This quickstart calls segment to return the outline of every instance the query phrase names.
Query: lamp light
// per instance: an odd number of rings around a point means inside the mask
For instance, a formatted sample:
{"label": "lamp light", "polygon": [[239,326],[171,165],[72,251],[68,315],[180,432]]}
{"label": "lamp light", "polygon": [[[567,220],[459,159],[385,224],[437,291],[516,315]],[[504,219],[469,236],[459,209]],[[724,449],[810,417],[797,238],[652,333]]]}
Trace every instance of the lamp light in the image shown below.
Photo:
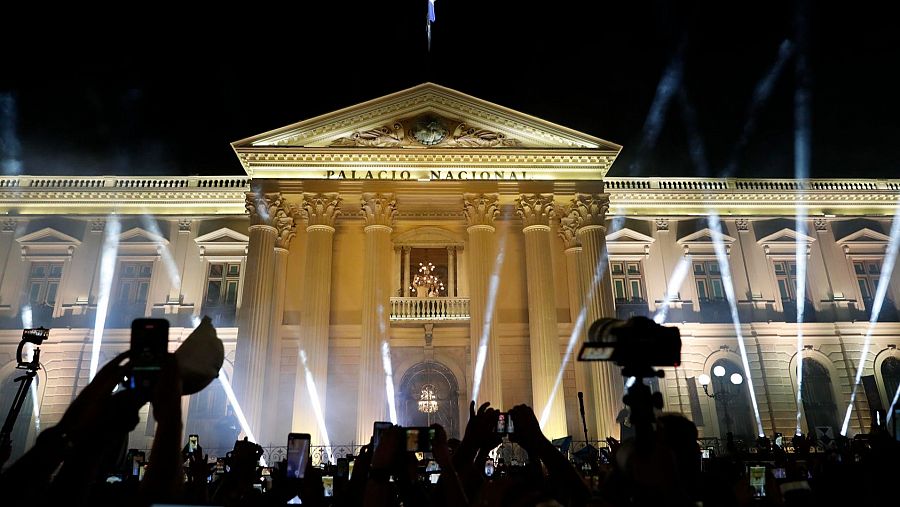
{"label": "lamp light", "polygon": [[743,383],[743,378],[741,374],[739,373],[733,373],[730,378],[731,383],[735,385],[739,385]]}
{"label": "lamp light", "polygon": [[709,385],[711,381],[711,380],[710,376],[704,373],[699,375],[698,378],[700,385],[705,386]]}
{"label": "lamp light", "polygon": [[725,368],[720,365],[718,365],[713,368],[713,374],[717,377],[721,377],[725,376],[726,372]]}

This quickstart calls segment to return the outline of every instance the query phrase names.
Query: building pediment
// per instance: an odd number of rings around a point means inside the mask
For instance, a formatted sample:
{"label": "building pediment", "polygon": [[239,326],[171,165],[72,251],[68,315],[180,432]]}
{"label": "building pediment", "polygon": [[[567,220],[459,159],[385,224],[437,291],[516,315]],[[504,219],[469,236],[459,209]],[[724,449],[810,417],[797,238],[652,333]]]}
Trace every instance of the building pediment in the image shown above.
{"label": "building pediment", "polygon": [[249,240],[248,236],[227,227],[224,227],[198,237],[194,239],[200,250],[201,257],[214,258],[226,258],[234,260],[238,260],[245,255]]}
{"label": "building pediment", "polygon": [[628,243],[630,242],[645,243],[649,244],[654,242],[656,239],[628,228],[623,228],[606,236],[607,243]]}
{"label": "building pediment", "polygon": [[877,231],[867,228],[863,228],[847,235],[837,240],[837,244],[841,245],[858,243],[860,244],[864,243],[868,244],[875,243],[881,243],[885,244],[890,241],[890,237]]}
{"label": "building pediment", "polygon": [[142,244],[151,243],[157,245],[168,245],[169,241],[163,237],[139,227],[135,227],[120,234],[119,239],[119,244]]}
{"label": "building pediment", "polygon": [[64,260],[71,257],[76,247],[80,245],[81,241],[75,238],[50,227],[46,227],[15,239],[20,244],[22,259]]}
{"label": "building pediment", "polygon": [[761,245],[783,243],[794,244],[800,241],[811,243],[815,241],[815,238],[806,235],[789,228],[785,228],[758,240],[757,243]]}
{"label": "building pediment", "polygon": [[[414,87],[235,142],[231,143],[248,174],[284,178],[350,179],[598,179],[603,177],[620,150],[621,146],[431,83],[425,83]],[[492,169],[483,173],[470,171],[476,167]]]}
{"label": "building pediment", "polygon": [[723,233],[716,232],[709,228],[703,228],[684,237],[677,240],[677,243],[682,245],[701,244],[711,244],[718,239],[729,245],[735,241],[735,238],[729,236]]}
{"label": "building pediment", "polygon": [[81,244],[81,241],[75,238],[50,227],[49,226],[16,239],[16,241],[23,245],[36,245],[40,244],[45,245],[70,245],[77,246]]}

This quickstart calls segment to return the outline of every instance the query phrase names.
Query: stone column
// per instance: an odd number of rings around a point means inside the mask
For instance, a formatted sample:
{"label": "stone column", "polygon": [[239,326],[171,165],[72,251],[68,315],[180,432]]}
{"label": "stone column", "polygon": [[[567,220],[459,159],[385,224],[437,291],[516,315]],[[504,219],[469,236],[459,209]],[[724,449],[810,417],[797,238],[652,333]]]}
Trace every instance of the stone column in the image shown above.
{"label": "stone column", "polygon": [[253,192],[247,192],[246,207],[250,215],[247,270],[244,283],[235,361],[234,386],[249,426],[259,439],[263,399],[266,393],[264,386],[266,378],[268,347],[270,339],[271,301],[275,258],[274,247],[278,231],[275,225],[277,216],[284,213],[281,193],[270,193],[259,195]]}
{"label": "stone column", "polygon": [[550,219],[554,212],[553,197],[539,194],[521,196],[516,202],[516,211],[523,221],[524,228],[528,299],[533,407],[543,426],[543,433],[551,439],[567,436],[568,432],[562,385],[555,385],[561,363],[552,260]]}
{"label": "stone column", "polygon": [[403,293],[404,297],[409,297],[410,293],[409,289],[411,285],[411,279],[410,266],[411,258],[410,260],[411,248],[408,246],[404,246],[402,249],[403,277],[404,286],[403,289]]}
{"label": "stone column", "polygon": [[447,297],[456,297],[457,294],[456,289],[456,246],[447,247],[448,253],[448,276]]}
{"label": "stone column", "polygon": [[278,406],[277,398],[280,393],[280,371],[282,344],[280,333],[283,321],[287,268],[290,242],[295,237],[295,211],[292,205],[290,210],[285,203],[283,208],[276,211],[276,215],[273,220],[273,225],[276,229],[274,249],[273,278],[271,298],[267,303],[271,308],[269,325],[270,339],[268,344],[266,382],[266,393],[277,393],[269,397],[262,413],[262,428],[256,432],[261,443],[279,445],[287,426],[281,418],[273,416]]}
{"label": "stone column", "polygon": [[[310,433],[313,444],[324,444],[314,408],[313,393],[317,396],[323,417],[325,412],[330,321],[330,305],[332,274],[333,242],[335,218],[340,214],[340,199],[337,193],[304,194],[301,212],[307,221],[306,254],[300,313],[300,331],[291,428],[293,432]],[[308,385],[307,370],[314,385]]]}
{"label": "stone column", "polygon": [[[615,317],[614,301],[610,281],[605,236],[606,232],[605,215],[609,206],[609,194],[576,194],[573,203],[573,213],[577,221],[576,237],[582,246],[581,285],[584,292],[584,304],[586,311],[585,330],[589,329],[591,324],[601,317]],[[601,439],[611,436],[619,437],[619,429],[615,419],[623,405],[622,401],[624,382],[618,366],[608,362],[591,362],[589,367],[594,398],[592,407],[585,406],[586,411],[593,410],[596,418],[597,432],[596,436]],[[602,277],[597,277],[596,273],[602,273]]]}
{"label": "stone column", "polygon": [[[583,254],[581,245],[576,236],[577,224],[577,218],[572,213],[571,206],[563,206],[559,213],[560,219],[559,234],[564,243],[566,260],[566,265],[570,318],[573,328],[581,321],[577,344],[573,350],[573,354],[578,354],[585,339],[587,328],[585,324],[587,320],[583,307],[584,289],[581,282],[582,258]],[[588,432],[588,438],[596,441],[596,419],[594,411],[589,409],[595,405],[592,386],[590,369],[588,363],[578,361],[573,358],[575,374],[576,390],[583,393],[583,399],[585,407],[585,422]],[[583,430],[579,414],[577,435],[583,438]]]}
{"label": "stone column", "polygon": [[[490,401],[492,406],[498,409],[503,408],[500,353],[495,321],[495,306],[491,304],[492,313],[488,314],[489,301],[492,296],[496,298],[497,294],[489,295],[491,278],[496,265],[496,245],[494,220],[499,213],[498,194],[464,194],[464,210],[468,225],[469,246],[468,247],[470,291],[470,338],[472,370],[479,388],[475,396],[476,406],[485,401]],[[478,375],[479,355],[484,363],[479,385]],[[481,351],[482,341],[487,349]]]}
{"label": "stone column", "polygon": [[371,435],[373,422],[386,420],[385,372],[382,361],[382,349],[389,347],[390,285],[390,270],[385,268],[392,260],[391,237],[393,219],[396,213],[396,203],[392,194],[364,193],[362,197],[362,211],[365,221],[365,248],[363,260],[363,290],[358,400],[357,409],[357,443],[367,444]]}

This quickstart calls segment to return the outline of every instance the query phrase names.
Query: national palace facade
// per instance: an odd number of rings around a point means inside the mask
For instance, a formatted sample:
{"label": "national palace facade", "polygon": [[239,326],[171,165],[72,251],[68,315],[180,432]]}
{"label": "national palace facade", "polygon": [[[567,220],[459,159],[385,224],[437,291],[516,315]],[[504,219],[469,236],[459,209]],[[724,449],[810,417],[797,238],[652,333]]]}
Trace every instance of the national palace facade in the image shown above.
{"label": "national palace facade", "polygon": [[[109,297],[100,362],[128,348],[131,318],[146,316],[169,318],[173,350],[204,315],[211,317],[226,348],[225,374],[232,382],[248,422],[262,444],[282,445],[288,431],[308,432],[323,443],[313,400],[317,396],[331,443],[366,442],[374,420],[389,420],[393,408],[402,425],[441,424],[460,437],[477,379],[477,398],[504,409],[526,402],[540,415],[550,403],[544,431],[551,437],[583,435],[576,392],[584,392],[590,438],[618,435],[622,378],[612,365],[574,361],[585,331],[575,325],[583,308],[586,326],[600,317],[654,316],[665,305],[667,325],[678,325],[683,340],[682,363],[650,386],[663,394],[666,410],[683,413],[697,424],[702,437],[721,437],[729,430],[746,439],[758,433],[748,385],[752,384],[764,432],[793,434],[796,421],[797,364],[803,361],[802,427],[830,426],[839,431],[854,383],[900,195],[900,180],[835,179],[823,180],[630,177],[614,163],[621,146],[429,83],[233,143],[245,176],[200,177],[76,176],[7,176],[0,178],[0,415],[5,415],[16,389],[15,351],[24,325],[51,327],[50,339],[42,346],[42,370],[13,436],[19,453],[40,430],[56,422],[87,379],[100,298]],[[850,422],[850,433],[867,432],[873,409],[889,407],[900,380],[899,279],[894,271],[865,359],[863,377]],[[199,394],[184,398],[185,433],[200,433],[204,447],[227,446],[235,437],[222,428],[229,406],[219,380]],[[154,431],[147,406],[129,444],[145,448]],[[737,330],[745,341],[751,382],[735,385],[723,380],[743,371]],[[805,294],[797,294],[797,245],[805,249],[808,277]],[[708,397],[697,380],[703,373],[712,377],[709,393],[729,392],[727,403]],[[730,274],[739,324],[735,326],[725,289]],[[721,233],[709,225],[710,214],[721,217]],[[669,281],[686,267],[685,277],[669,291]],[[716,254],[715,241],[724,247],[727,267]],[[797,354],[797,330],[803,330],[804,348]],[[805,306],[803,324],[797,324],[798,302]]]}

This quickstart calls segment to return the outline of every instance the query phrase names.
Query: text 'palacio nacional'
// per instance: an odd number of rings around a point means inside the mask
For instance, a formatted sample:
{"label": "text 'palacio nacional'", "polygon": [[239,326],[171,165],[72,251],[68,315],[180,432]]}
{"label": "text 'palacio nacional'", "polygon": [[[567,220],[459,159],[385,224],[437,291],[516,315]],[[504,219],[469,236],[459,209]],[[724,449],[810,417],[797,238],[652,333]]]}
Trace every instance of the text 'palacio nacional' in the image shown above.
{"label": "text 'palacio nacional'", "polygon": [[[802,363],[802,428],[841,427],[863,352],[862,379],[850,421],[850,433],[868,431],[872,410],[888,408],[900,382],[899,276],[893,272],[877,321],[869,326],[900,191],[900,180],[835,179],[823,180],[630,177],[614,163],[621,146],[436,85],[428,83],[232,143],[246,177],[8,176],[0,178],[0,411],[5,414],[16,392],[15,354],[23,326],[51,327],[35,389],[14,431],[14,453],[32,444],[40,428],[55,424],[87,380],[99,308],[107,307],[100,364],[127,349],[133,317],[166,317],[171,323],[170,348],[175,349],[204,315],[210,315],[227,350],[223,374],[232,382],[248,422],[261,443],[281,445],[288,431],[312,433],[314,443],[323,443],[313,399],[317,397],[331,443],[367,443],[374,421],[395,419],[406,425],[440,424],[459,437],[472,396],[504,409],[526,402],[545,417],[548,437],[583,436],[577,393],[583,391],[590,439],[619,434],[623,378],[613,364],[575,362],[585,326],[602,317],[659,316],[682,331],[682,364],[650,384],[663,395],[665,410],[683,413],[698,425],[701,436],[755,438],[759,430],[753,404],[758,406],[763,433],[795,433],[797,368]],[[214,439],[229,404],[219,380],[199,394],[184,398],[185,432],[206,435],[205,447],[231,445]],[[152,415],[145,406],[129,447],[145,448],[152,437]],[[797,294],[798,244],[806,247],[806,294]],[[746,376],[738,334],[745,345],[750,378],[740,383],[728,382],[734,372]],[[730,396],[710,398],[698,378],[710,375],[709,392],[729,392]],[[738,321],[735,325],[727,288],[731,286]],[[721,232],[710,226],[709,215],[721,217]]]}

